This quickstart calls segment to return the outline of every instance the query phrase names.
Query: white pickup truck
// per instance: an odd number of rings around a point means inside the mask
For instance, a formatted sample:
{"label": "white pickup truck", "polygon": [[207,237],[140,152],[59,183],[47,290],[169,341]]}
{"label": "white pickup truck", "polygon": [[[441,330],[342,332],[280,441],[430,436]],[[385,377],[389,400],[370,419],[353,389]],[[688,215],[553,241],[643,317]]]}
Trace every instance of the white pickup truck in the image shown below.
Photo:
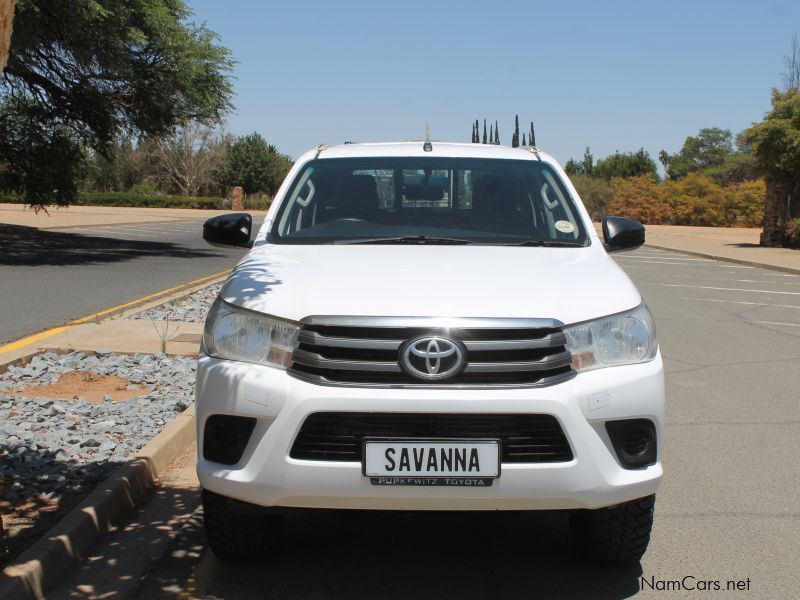
{"label": "white pickup truck", "polygon": [[321,146],[298,158],[252,242],[250,216],[239,212],[210,219],[203,228],[207,242],[252,247],[225,284],[206,321],[197,381],[198,468],[209,547],[222,559],[239,560],[258,556],[279,543],[282,515],[292,509],[445,510],[570,510],[573,544],[584,557],[609,564],[638,561],[649,544],[655,494],[662,478],[663,370],[653,319],[636,288],[607,252],[638,247],[645,241],[643,225],[617,216],[604,219],[602,241],[567,176],[553,159],[534,147],[512,148],[491,145],[410,142]]}

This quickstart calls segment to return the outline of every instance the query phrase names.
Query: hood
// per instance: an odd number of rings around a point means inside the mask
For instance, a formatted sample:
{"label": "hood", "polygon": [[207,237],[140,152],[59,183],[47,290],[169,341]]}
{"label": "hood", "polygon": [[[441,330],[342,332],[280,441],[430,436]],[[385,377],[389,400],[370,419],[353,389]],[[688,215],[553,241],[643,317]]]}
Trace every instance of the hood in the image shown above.
{"label": "hood", "polygon": [[641,302],[640,295],[627,276],[596,242],[593,246],[582,248],[404,245],[258,245],[242,260],[224,286],[222,296],[226,302],[252,310],[295,321],[314,315],[369,316],[423,316],[553,318],[567,324],[588,320],[633,308]]}

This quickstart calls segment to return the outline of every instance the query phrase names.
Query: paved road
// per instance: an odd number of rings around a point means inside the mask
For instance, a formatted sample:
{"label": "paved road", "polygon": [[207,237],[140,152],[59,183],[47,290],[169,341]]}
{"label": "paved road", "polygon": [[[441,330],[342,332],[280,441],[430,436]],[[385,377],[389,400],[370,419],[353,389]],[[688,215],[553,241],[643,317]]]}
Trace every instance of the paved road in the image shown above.
{"label": "paved road", "polygon": [[[568,552],[566,515],[558,513],[517,514],[309,515],[289,518],[283,552],[269,561],[248,565],[223,565],[204,547],[197,491],[180,496],[182,510],[191,514],[160,563],[146,573],[118,573],[94,590],[100,594],[137,580],[133,598],[181,597],[238,599],[253,598],[521,598],[624,598],[639,594],[643,579],[662,589],[668,579],[695,585],[701,580],[733,581],[750,591],[693,593],[690,597],[796,598],[800,584],[797,564],[800,553],[800,407],[797,372],[800,361],[800,277],[645,248],[616,258],[636,282],[655,314],[666,365],[669,406],[665,457],[666,479],[656,504],[656,523],[650,548],[641,566],[608,570],[579,563]],[[92,562],[113,569],[120,556],[139,551],[135,538],[111,538]],[[645,591],[642,597],[687,597],[681,592]],[[140,522],[133,530],[159,527],[169,530],[164,521]],[[70,579],[71,589],[92,579],[85,571]],[[73,597],[64,588],[52,598]]]}
{"label": "paved road", "polygon": [[243,254],[243,250],[211,248],[201,238],[203,220],[188,218],[178,221],[45,230],[0,224],[0,305],[2,312],[0,323],[0,344],[151,294],[176,285],[231,268]]}

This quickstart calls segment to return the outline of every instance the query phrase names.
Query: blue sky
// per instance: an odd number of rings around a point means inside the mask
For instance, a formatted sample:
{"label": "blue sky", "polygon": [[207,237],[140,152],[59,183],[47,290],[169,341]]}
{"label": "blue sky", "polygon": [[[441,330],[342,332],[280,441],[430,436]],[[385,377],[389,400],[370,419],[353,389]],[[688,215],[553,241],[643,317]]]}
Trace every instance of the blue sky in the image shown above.
{"label": "blue sky", "polygon": [[404,140],[423,137],[425,121],[430,121],[433,139],[469,142],[471,122],[477,118],[499,120],[501,143],[510,144],[515,114],[519,113],[521,131],[534,121],[538,145],[561,161],[581,156],[587,144],[596,158],[644,147],[655,160],[660,149],[676,152],[685,138],[703,127],[717,126],[738,132],[760,119],[769,108],[770,88],[781,85],[784,56],[788,53],[793,32],[800,34],[800,2],[790,1],[561,1],[494,2],[418,0],[395,2],[332,0],[325,2],[264,2],[237,0],[190,0],[196,19],[218,33],[238,62],[235,71],[236,108],[226,127],[236,135],[257,131],[293,158],[321,142]]}

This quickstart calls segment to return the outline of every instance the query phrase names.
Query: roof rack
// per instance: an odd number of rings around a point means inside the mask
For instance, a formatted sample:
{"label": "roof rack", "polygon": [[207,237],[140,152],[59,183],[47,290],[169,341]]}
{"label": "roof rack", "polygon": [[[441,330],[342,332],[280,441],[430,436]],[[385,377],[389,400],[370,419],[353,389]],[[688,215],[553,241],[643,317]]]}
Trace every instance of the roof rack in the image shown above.
{"label": "roof rack", "polygon": [[328,148],[327,144],[322,143],[317,146],[316,149],[315,159],[317,159],[322,152]]}

